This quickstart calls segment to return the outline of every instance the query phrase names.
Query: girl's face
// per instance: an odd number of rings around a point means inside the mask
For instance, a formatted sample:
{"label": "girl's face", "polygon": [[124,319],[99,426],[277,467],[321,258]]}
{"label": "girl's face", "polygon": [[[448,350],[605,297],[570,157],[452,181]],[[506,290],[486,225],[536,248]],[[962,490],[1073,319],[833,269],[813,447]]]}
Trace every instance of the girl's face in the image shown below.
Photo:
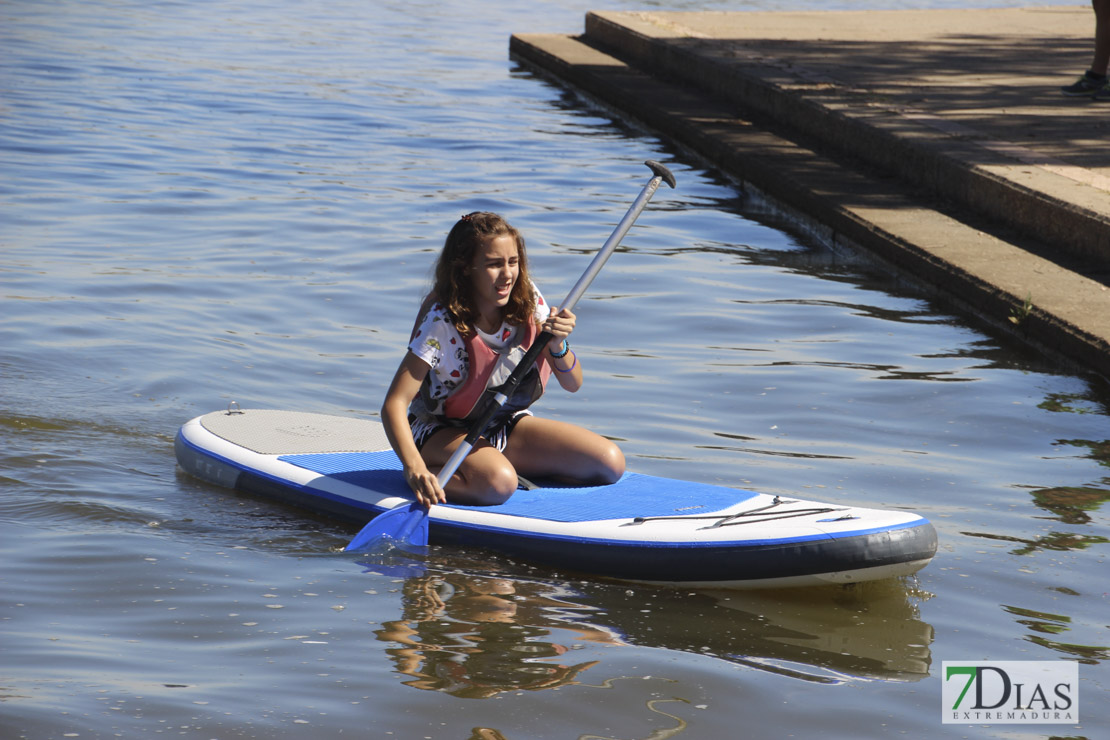
{"label": "girl's face", "polygon": [[471,284],[476,308],[482,317],[493,319],[492,314],[504,308],[507,304],[520,272],[520,259],[516,240],[508,234],[485,237],[482,243],[475,251],[474,260],[470,268]]}

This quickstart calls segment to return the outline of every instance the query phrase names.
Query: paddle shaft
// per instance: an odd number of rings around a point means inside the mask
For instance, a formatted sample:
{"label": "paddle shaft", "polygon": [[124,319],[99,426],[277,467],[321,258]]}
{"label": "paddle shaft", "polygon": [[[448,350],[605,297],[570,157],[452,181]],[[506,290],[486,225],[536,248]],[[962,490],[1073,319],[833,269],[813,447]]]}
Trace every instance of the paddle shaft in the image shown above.
{"label": "paddle shaft", "polygon": [[[554,336],[545,330],[539,335],[500,389],[488,399],[482,413],[471,426],[466,437],[444,465],[437,477],[441,487],[445,487],[486,429],[491,419],[504,405]],[[673,175],[663,164],[650,160],[645,163],[654,173],[585,271],[568,294],[559,309],[572,310],[634,223],[662,182],[666,182],[673,189],[676,183]]]}

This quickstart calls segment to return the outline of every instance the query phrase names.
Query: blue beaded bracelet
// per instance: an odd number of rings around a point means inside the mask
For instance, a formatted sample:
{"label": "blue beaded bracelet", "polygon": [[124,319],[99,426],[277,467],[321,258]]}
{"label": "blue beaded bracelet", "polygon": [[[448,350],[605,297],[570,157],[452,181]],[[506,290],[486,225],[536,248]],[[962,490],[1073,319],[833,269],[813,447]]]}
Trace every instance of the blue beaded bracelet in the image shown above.
{"label": "blue beaded bracelet", "polygon": [[563,357],[568,353],[570,346],[566,339],[563,339],[561,351],[557,353],[551,352],[549,356],[553,359],[559,359]]}

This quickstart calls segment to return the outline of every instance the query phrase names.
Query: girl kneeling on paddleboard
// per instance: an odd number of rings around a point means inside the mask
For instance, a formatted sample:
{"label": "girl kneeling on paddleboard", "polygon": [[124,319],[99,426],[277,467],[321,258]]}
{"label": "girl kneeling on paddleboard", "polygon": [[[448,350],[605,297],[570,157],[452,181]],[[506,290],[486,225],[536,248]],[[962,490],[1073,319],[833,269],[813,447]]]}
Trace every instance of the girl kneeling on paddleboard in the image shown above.
{"label": "girl kneeling on paddleboard", "polygon": [[[518,477],[553,478],[592,485],[613,483],[624,473],[624,455],[613,442],[573,424],[535,417],[527,408],[541,393],[548,377],[553,374],[564,389],[575,393],[583,383],[582,366],[566,339],[575,327],[575,315],[568,310],[552,312],[528,276],[524,238],[496,213],[478,212],[465,215],[452,227],[436,266],[433,289],[423,303],[407,351],[390,386],[381,411],[386,433],[404,468],[405,479],[423,505],[445,502],[489,506],[506,501],[518,487]],[[480,414],[486,394],[502,383],[542,330],[554,337],[445,486],[441,487],[435,474],[464,440],[471,420]]]}

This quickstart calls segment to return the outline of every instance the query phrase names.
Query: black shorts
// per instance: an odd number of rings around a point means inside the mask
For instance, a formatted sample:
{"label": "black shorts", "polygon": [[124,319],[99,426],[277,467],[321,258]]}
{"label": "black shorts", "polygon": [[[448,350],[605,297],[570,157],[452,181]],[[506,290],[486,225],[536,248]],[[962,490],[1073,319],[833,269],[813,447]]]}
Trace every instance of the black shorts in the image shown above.
{"label": "black shorts", "polygon": [[[525,409],[513,413],[496,423],[482,437],[488,441],[494,448],[502,452],[504,451],[511,433],[521,418],[533,415],[531,411]],[[430,420],[419,419],[415,415],[409,414],[409,421],[417,448],[422,450],[423,446],[432,435],[445,428],[460,428]]]}

